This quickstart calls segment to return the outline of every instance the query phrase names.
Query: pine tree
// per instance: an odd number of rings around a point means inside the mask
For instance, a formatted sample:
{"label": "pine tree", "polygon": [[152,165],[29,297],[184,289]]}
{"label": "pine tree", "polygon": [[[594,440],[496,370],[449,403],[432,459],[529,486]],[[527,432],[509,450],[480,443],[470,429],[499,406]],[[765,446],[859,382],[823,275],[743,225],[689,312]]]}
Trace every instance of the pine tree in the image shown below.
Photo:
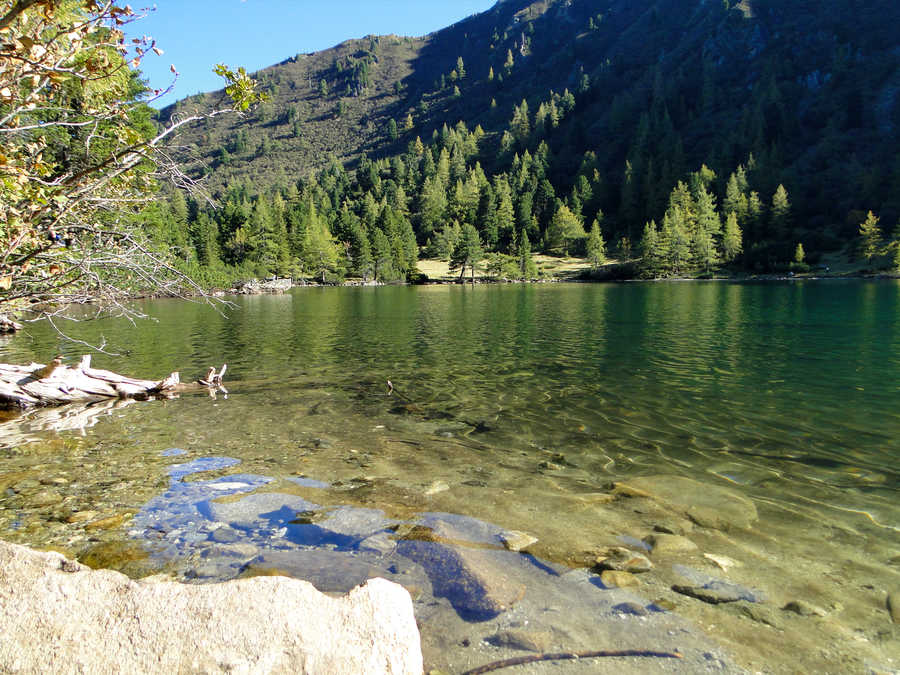
{"label": "pine tree", "polygon": [[802,243],[798,243],[795,250],[794,255],[794,262],[798,264],[803,264],[805,260],[805,252]]}
{"label": "pine tree", "polygon": [[878,227],[879,218],[874,215],[872,211],[869,211],[865,221],[859,225],[859,249],[861,255],[868,263],[881,252],[882,240],[882,235],[879,225]]}
{"label": "pine tree", "polygon": [[592,267],[596,269],[606,263],[606,246],[600,228],[599,220],[595,219],[592,224],[587,243],[587,251],[588,259]]}
{"label": "pine tree", "polygon": [[457,60],[457,65],[456,70],[460,79],[464,79],[466,77],[466,73],[463,60],[461,56]]}
{"label": "pine tree", "polygon": [[[406,117],[404,123],[403,128],[405,132],[411,131],[414,127],[414,122],[411,112]],[[421,143],[420,139],[416,139]],[[421,154],[420,152],[416,154]]]}
{"label": "pine tree", "polygon": [[514,66],[514,60],[513,55],[511,50],[508,50],[506,60],[504,64],[504,68],[507,74],[508,75]]}
{"label": "pine tree", "polygon": [[488,80],[492,82],[494,81],[494,76],[495,78],[493,66],[492,68],[492,65],[489,70],[488,76]]}

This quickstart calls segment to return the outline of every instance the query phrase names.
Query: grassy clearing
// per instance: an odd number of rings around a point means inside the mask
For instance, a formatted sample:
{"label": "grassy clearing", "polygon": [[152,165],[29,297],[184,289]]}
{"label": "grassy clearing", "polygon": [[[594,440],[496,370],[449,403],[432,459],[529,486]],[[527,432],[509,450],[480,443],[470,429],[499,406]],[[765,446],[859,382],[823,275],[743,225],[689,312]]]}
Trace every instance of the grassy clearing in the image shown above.
{"label": "grassy clearing", "polygon": [[[590,268],[589,264],[584,258],[564,257],[556,257],[538,254],[533,257],[542,278],[562,280],[576,278],[584,271]],[[418,269],[432,281],[443,282],[456,280],[459,276],[458,272],[450,272],[449,263],[443,260],[429,259],[418,260]],[[476,271],[476,278],[486,278],[486,273],[482,264]]]}

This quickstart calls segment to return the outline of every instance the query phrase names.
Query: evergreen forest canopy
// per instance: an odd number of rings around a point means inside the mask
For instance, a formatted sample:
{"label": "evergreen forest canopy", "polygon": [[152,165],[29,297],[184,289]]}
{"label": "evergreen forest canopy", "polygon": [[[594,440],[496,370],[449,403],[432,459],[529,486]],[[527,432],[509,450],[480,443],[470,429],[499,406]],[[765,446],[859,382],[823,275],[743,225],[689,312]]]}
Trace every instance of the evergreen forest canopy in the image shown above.
{"label": "evergreen forest canopy", "polygon": [[[143,214],[159,242],[173,248],[191,274],[213,284],[233,276],[300,275],[329,280],[349,275],[385,281],[413,276],[417,256],[444,258],[463,274],[481,262],[490,273],[511,278],[535,277],[532,251],[585,256],[598,268],[611,256],[634,263],[616,274],[695,276],[733,270],[760,272],[799,269],[839,256],[859,260],[865,269],[895,267],[900,255],[895,227],[900,217],[900,161],[894,152],[900,131],[900,61],[893,29],[900,7],[871,0],[838,0],[824,13],[816,2],[660,0],[503,0],[492,9],[424,38],[373,37],[350,41],[325,52],[297,56],[256,74],[271,99],[246,121],[212,119],[181,140],[197,160],[189,170],[207,179],[220,205],[217,210],[178,195]],[[214,104],[217,94],[194,96],[161,113],[161,119]]]}

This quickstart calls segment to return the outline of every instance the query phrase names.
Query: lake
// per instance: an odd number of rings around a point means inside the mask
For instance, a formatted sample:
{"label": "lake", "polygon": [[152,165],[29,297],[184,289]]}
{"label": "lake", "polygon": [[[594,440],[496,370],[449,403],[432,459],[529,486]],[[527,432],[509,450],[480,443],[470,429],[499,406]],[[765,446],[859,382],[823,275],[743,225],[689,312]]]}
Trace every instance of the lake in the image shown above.
{"label": "lake", "polygon": [[[161,572],[200,583],[256,573],[285,573],[309,579],[326,591],[342,592],[372,571],[407,585],[416,600],[427,663],[450,671],[518,653],[506,634],[543,635],[548,649],[599,649],[627,634],[665,641],[684,630],[682,650],[714,655],[721,670],[840,672],[900,668],[899,632],[885,609],[886,594],[900,590],[900,283],[829,280],[816,282],[564,284],[295,289],[286,295],[241,297],[222,312],[201,303],[156,299],[139,305],[155,321],[102,320],[61,325],[68,334],[121,355],[94,355],[94,365],[141,377],[160,379],[174,369],[187,381],[227,362],[226,395],[190,394],[174,400],[30,413],[0,426],[0,533],[7,540],[59,549],[95,566],[110,566],[137,577]],[[455,598],[432,559],[410,542],[468,542],[514,570],[496,589],[485,580],[485,595],[516,583],[529,590],[479,617],[480,601]],[[42,324],[0,343],[0,361],[44,363],[60,350],[71,365],[85,351]],[[652,570],[628,576],[628,591],[599,582],[600,569],[617,546],[652,560]],[[515,530],[537,539],[522,556],[496,544]],[[713,602],[696,589],[724,589],[736,597]],[[579,582],[599,594],[580,610]],[[596,665],[565,665],[565,672],[596,672]],[[558,618],[539,618],[554,596]],[[425,526],[434,537],[411,536]]]}

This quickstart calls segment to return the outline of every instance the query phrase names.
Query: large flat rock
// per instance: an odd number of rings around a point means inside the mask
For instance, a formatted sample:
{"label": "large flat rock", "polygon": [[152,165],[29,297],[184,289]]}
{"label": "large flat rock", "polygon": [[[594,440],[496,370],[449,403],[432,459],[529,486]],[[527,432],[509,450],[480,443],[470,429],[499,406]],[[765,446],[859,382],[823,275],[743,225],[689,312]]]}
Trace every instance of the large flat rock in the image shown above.
{"label": "large flat rock", "polygon": [[42,553],[0,541],[0,671],[25,673],[62,672],[118,673],[125,672],[158,673],[209,672],[344,674],[349,673],[422,673],[423,667],[421,649],[410,596],[401,586],[376,578],[338,598],[323,595],[307,582],[281,577],[262,577],[209,585],[137,582],[110,570],[93,571],[56,553]]}

